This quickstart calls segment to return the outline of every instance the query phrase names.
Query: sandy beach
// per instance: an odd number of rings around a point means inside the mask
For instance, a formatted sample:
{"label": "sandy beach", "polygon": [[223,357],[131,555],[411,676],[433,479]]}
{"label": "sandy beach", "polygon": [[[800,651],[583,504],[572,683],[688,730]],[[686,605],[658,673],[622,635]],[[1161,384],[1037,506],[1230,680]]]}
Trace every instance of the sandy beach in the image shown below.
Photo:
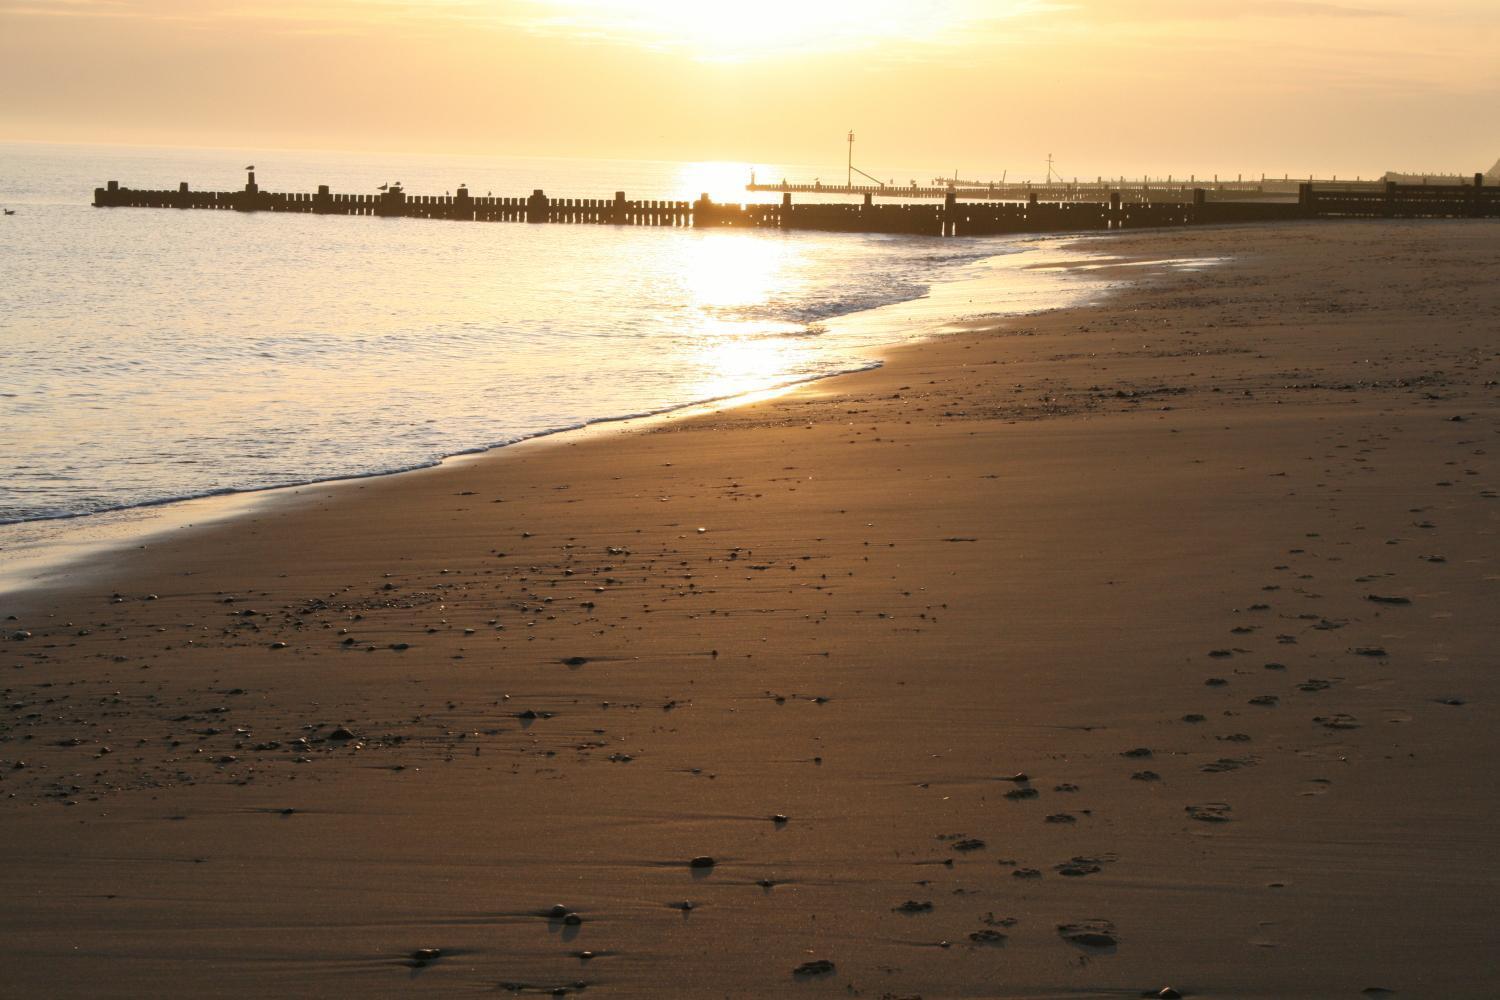
{"label": "sandy beach", "polygon": [[[1450,222],[1284,224],[1092,237],[1079,245],[1118,261],[1091,273],[1133,282],[1091,306],[1011,319],[890,352],[881,369],[819,382],[767,401],[616,433],[564,436],[414,473],[311,488],[223,524],[174,534],[41,589],[0,596],[0,843],[2,997],[595,995],[599,996],[1138,997],[1493,997],[1500,901],[1499,742],[1500,530],[1500,223]],[[1171,258],[1202,267],[1124,266]]]}

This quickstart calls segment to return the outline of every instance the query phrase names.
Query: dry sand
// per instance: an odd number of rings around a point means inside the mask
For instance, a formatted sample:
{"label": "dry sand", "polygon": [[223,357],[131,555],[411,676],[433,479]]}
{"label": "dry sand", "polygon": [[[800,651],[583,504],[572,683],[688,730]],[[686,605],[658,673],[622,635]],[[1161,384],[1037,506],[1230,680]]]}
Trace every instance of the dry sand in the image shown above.
{"label": "dry sand", "polygon": [[[178,535],[57,589],[2,598],[0,745],[0,924],[4,997],[507,995],[582,990],[589,996],[1137,996],[1169,986],[1198,997],[1495,996],[1500,890],[1496,763],[1500,452],[1500,223],[1437,222],[1227,228],[1092,239],[1087,246],[1129,258],[1235,258],[1200,271],[1162,271],[1097,306],[1020,319],[890,353],[888,365],[758,404],[624,434],[558,440],[422,472],[316,489],[232,523]],[[583,922],[549,919],[557,903]]]}

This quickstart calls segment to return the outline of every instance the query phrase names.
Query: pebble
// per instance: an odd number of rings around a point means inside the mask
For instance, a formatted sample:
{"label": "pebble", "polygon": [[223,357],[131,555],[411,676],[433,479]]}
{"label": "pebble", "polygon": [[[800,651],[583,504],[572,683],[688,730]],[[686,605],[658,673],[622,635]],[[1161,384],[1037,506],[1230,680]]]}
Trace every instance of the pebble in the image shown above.
{"label": "pebble", "polygon": [[340,726],[330,733],[328,738],[332,740],[345,741],[356,739],[356,734],[351,730],[344,726]]}
{"label": "pebble", "polygon": [[548,917],[552,919],[561,919],[568,915],[569,911],[563,904],[554,904],[547,912]]}
{"label": "pebble", "polygon": [[411,953],[410,957],[413,962],[420,964],[425,964],[441,957],[442,953],[441,949],[437,948],[424,948],[415,950]]}
{"label": "pebble", "polygon": [[831,974],[835,971],[836,967],[834,963],[825,959],[816,959],[801,964],[792,971],[794,976],[811,976]]}
{"label": "pebble", "polygon": [[696,869],[705,869],[714,867],[716,863],[715,859],[709,856],[698,856],[693,858],[689,862],[689,867]]}

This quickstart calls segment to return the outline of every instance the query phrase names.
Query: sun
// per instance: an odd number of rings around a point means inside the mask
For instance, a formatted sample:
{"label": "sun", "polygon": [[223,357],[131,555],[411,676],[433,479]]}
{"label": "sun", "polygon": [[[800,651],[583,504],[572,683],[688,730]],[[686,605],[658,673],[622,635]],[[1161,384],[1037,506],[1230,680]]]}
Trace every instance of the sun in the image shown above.
{"label": "sun", "polygon": [[857,49],[899,40],[912,43],[938,41],[975,19],[1018,13],[1026,4],[1017,0],[951,0],[921,3],[904,0],[753,0],[731,3],[714,0],[535,0],[542,15],[536,26],[686,54],[705,61],[734,62],[796,54]]}

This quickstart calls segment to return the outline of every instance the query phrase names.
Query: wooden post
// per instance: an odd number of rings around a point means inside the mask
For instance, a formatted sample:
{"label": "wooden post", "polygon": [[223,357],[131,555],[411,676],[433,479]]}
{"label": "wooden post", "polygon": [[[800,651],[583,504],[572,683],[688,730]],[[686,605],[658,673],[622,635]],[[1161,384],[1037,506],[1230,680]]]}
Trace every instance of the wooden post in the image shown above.
{"label": "wooden post", "polygon": [[1470,195],[1470,216],[1476,218],[1483,216],[1483,195],[1484,175],[1477,172],[1474,176],[1474,185]]}
{"label": "wooden post", "polygon": [[708,226],[712,210],[712,203],[707,192],[703,192],[698,201],[694,203],[692,211],[692,225],[696,228],[702,228]]}
{"label": "wooden post", "polygon": [[1316,207],[1314,190],[1311,182],[1301,182],[1298,189],[1298,203],[1304,215],[1311,216],[1316,214]]}
{"label": "wooden post", "polygon": [[1123,218],[1121,209],[1122,201],[1121,191],[1112,191],[1109,200],[1109,217],[1107,221],[1107,228],[1116,229],[1122,228]]}
{"label": "wooden post", "polygon": [[625,223],[626,213],[625,194],[622,190],[616,192],[611,212],[611,222],[616,225],[621,225]]}
{"label": "wooden post", "polygon": [[957,236],[957,201],[955,191],[950,190],[945,194],[941,236]]}
{"label": "wooden post", "polygon": [[453,205],[451,209],[451,218],[469,221],[473,220],[475,216],[473,202],[467,187],[461,187],[457,189]]}
{"label": "wooden post", "polygon": [[1393,217],[1396,213],[1396,204],[1397,182],[1388,180],[1385,184],[1383,208],[1383,215],[1388,218]]}
{"label": "wooden post", "polygon": [[527,201],[526,222],[531,223],[542,223],[550,221],[549,214],[549,200],[541,189],[535,189]]}

